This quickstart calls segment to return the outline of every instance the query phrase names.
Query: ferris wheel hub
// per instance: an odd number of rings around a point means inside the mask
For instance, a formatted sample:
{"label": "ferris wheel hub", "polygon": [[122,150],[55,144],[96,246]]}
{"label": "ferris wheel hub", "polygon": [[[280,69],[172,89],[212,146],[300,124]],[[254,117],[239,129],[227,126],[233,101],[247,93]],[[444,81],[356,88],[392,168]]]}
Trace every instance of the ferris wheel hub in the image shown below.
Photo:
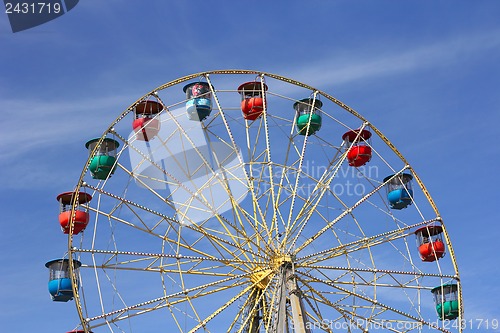
{"label": "ferris wheel hub", "polygon": [[282,266],[285,266],[293,263],[294,259],[295,258],[291,255],[287,254],[278,254],[270,261],[272,261],[272,265],[275,270],[279,270]]}
{"label": "ferris wheel hub", "polygon": [[250,278],[251,282],[255,284],[258,289],[263,290],[266,288],[270,281],[272,277],[273,270],[269,269],[262,270],[260,269],[255,271],[251,274]]}

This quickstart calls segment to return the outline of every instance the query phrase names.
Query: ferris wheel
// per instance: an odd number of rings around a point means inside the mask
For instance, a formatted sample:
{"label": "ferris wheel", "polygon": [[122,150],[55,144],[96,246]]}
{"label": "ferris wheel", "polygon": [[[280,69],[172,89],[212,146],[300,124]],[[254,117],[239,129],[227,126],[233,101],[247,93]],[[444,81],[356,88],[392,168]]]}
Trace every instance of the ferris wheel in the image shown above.
{"label": "ferris wheel", "polygon": [[367,332],[379,329],[395,332],[461,332],[463,310],[459,274],[450,239],[434,201],[409,163],[394,146],[373,124],[347,105],[328,94],[303,83],[270,73],[245,70],[222,70],[192,74],[159,86],[133,102],[98,138],[88,141],[89,157],[74,191],[62,193],[57,198],[61,206],[59,221],[68,238],[68,257],[49,261],[46,265],[51,271],[49,290],[55,302],[74,299],[80,320],[72,332],[279,332]]}

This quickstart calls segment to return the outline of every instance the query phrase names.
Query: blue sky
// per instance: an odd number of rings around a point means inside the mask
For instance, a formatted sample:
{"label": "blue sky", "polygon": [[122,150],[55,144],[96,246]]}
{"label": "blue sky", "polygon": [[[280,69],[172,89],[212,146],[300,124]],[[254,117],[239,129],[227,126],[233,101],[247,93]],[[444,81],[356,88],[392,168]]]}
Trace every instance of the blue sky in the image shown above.
{"label": "blue sky", "polygon": [[[58,229],[56,195],[74,187],[86,160],[85,141],[103,132],[112,120],[135,100],[155,87],[181,76],[205,70],[232,68],[260,70],[296,79],[331,94],[360,112],[384,133],[410,162],[430,191],[444,219],[454,247],[462,280],[466,319],[500,319],[497,297],[500,293],[498,260],[500,231],[497,208],[500,202],[495,191],[498,187],[500,100],[500,2],[495,0],[469,1],[369,1],[258,1],[248,2],[232,1],[154,1],[82,0],[71,12],[44,25],[15,34],[11,32],[6,14],[0,14],[0,100],[3,104],[0,137],[0,197],[3,212],[0,226],[1,262],[0,291],[0,325],[3,331],[67,332],[77,320],[74,304],[52,304],[46,289],[47,273],[43,263],[64,254],[67,239]],[[477,331],[487,331],[484,325]]]}

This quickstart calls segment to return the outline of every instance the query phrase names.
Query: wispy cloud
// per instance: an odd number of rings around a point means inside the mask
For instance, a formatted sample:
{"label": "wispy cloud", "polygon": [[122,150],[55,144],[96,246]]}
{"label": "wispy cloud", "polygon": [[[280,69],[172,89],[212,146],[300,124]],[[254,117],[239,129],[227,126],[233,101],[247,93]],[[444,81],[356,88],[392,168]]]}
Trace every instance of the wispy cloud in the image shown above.
{"label": "wispy cloud", "polygon": [[436,66],[445,66],[452,65],[465,60],[472,56],[476,56],[500,47],[500,31],[495,30],[466,35],[447,40],[436,41],[428,45],[416,45],[403,51],[397,51],[390,44],[386,45],[379,44],[371,50],[364,50],[361,56],[356,56],[356,52],[345,56],[333,56],[321,59],[317,62],[306,64],[298,69],[287,70],[291,77],[301,80],[306,80],[318,87],[327,86],[333,82],[337,85],[354,81],[372,79],[377,77],[409,72]]}
{"label": "wispy cloud", "polygon": [[40,149],[40,153],[45,148],[58,143],[62,144],[78,140],[84,137],[100,135],[107,127],[123,110],[124,101],[130,101],[130,96],[112,96],[99,98],[85,98],[81,100],[72,100],[64,99],[48,101],[42,100],[16,100],[3,98],[4,112],[0,134],[0,162]]}
{"label": "wispy cloud", "polygon": [[[77,142],[99,134],[116,118],[126,105],[139,97],[122,93],[109,96],[82,96],[76,99],[67,97],[56,100],[44,100],[26,95],[21,100],[6,96],[0,97],[4,108],[0,138],[0,163],[5,163],[14,157],[30,153],[41,152],[47,147],[51,147],[59,143]],[[307,63],[299,68],[276,68],[277,73],[305,82],[326,91],[331,83],[338,85],[392,75],[406,73],[432,67],[453,65],[493,50],[498,50],[500,46],[500,30],[460,36],[453,39],[438,41],[428,45],[419,45],[401,51],[379,43],[380,47],[373,47],[372,52],[365,52],[358,56],[338,55]],[[120,73],[110,70],[115,78]],[[144,89],[151,89],[150,85]]]}

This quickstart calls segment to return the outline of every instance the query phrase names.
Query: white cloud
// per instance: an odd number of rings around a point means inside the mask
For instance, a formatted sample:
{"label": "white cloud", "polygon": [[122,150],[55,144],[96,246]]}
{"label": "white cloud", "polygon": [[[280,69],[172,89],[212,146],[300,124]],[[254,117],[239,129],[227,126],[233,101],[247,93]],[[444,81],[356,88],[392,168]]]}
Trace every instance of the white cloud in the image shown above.
{"label": "white cloud", "polygon": [[62,99],[54,101],[34,100],[16,100],[3,98],[4,113],[0,135],[0,162],[12,161],[13,157],[34,153],[37,149],[39,154],[50,145],[62,144],[101,134],[109,125],[123,110],[123,101],[131,101],[129,96],[113,96],[98,98],[86,98],[78,101],[74,100]]}
{"label": "white cloud", "polygon": [[434,42],[433,44],[416,46],[401,52],[391,52],[391,45],[379,44],[380,48],[375,48],[369,52],[365,50],[362,56],[356,57],[354,52],[341,58],[331,57],[324,58],[314,63],[305,64],[298,69],[287,70],[291,77],[309,82],[319,88],[327,86],[333,82],[337,85],[353,81],[371,79],[377,77],[413,71],[420,69],[436,66],[442,67],[460,62],[471,56],[487,52],[500,46],[500,31],[490,31],[490,32],[465,35],[452,39]]}

